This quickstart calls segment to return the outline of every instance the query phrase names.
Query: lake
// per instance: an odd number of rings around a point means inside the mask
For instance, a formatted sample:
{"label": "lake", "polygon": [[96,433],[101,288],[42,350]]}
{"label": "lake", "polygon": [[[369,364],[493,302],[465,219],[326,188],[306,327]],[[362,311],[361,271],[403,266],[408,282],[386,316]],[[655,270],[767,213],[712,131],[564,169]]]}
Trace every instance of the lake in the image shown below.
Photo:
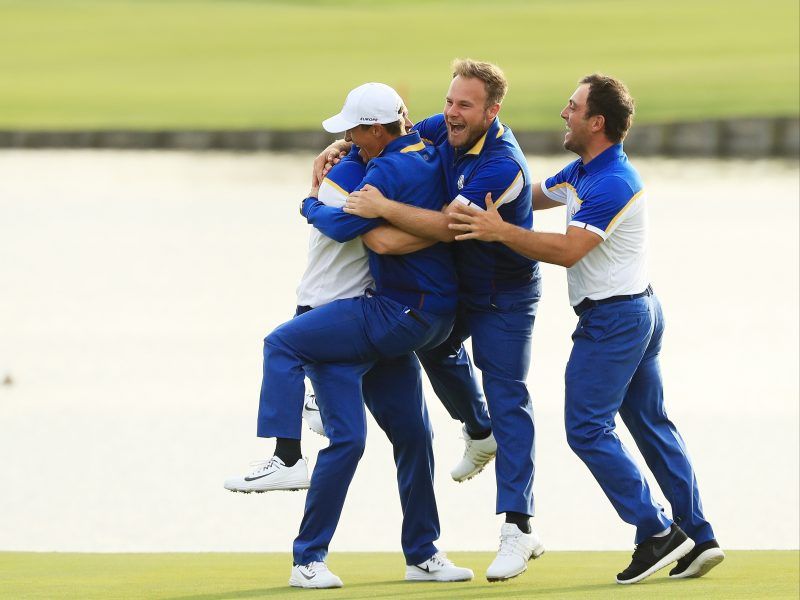
{"label": "lake", "polygon": [[[0,550],[69,551],[290,551],[302,514],[305,493],[231,494],[222,488],[223,479],[272,454],[272,442],[254,437],[263,336],[294,313],[294,289],[304,269],[308,227],[296,209],[309,188],[311,155],[101,151],[1,151],[0,160],[0,362],[0,466]],[[798,164],[793,161],[632,159],[648,188],[651,220],[650,277],[664,307],[667,326],[662,362],[669,415],[684,436],[695,465],[705,510],[724,548],[798,548]],[[634,529],[620,521],[588,471],[567,446],[563,429],[563,375],[576,318],[568,304],[563,268],[544,267],[544,291],[535,328],[530,383],[537,423],[536,528],[549,549],[632,549]],[[437,491],[442,523],[442,550],[495,550],[501,518],[494,515],[494,466],[466,484],[453,483],[448,472],[463,451],[459,428],[425,383],[435,433]],[[368,447],[352,486],[331,551],[363,550],[399,551],[400,511],[390,446],[371,419]],[[572,158],[529,156],[534,180],[551,175]],[[536,229],[564,231],[563,208],[535,214]],[[305,429],[303,445],[312,462],[325,440]],[[634,447],[621,425],[621,438]]]}

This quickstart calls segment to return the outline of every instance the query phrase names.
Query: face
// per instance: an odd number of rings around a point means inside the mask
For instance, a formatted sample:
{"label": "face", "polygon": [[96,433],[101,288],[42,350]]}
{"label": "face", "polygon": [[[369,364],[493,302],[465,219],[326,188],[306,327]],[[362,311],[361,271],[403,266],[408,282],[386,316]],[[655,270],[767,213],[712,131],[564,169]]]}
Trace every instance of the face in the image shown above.
{"label": "face", "polygon": [[465,78],[458,76],[452,80],[447,94],[444,113],[448,134],[448,142],[455,148],[469,148],[486,132],[500,109],[500,103],[486,107],[487,96],[485,85],[481,80],[474,78]]}
{"label": "face", "polygon": [[402,104],[401,115],[404,121],[404,125],[407,132],[413,127],[413,123],[409,118],[409,112],[406,106]]}
{"label": "face", "polygon": [[576,90],[561,113],[561,117],[565,120],[567,130],[564,140],[564,148],[579,155],[584,154],[592,134],[596,129],[598,116],[586,118],[587,108],[587,100],[589,92],[589,84],[582,84]]}
{"label": "face", "polygon": [[368,161],[378,155],[382,149],[378,147],[377,139],[373,132],[374,126],[364,128],[357,126],[345,132],[345,140],[352,142],[361,148],[359,152],[363,160]]}

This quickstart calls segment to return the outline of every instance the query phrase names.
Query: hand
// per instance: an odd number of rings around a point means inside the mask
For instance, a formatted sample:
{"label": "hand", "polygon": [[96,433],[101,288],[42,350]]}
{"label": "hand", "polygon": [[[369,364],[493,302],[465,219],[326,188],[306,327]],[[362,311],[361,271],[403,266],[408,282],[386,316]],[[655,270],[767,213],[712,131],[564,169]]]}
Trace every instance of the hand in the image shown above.
{"label": "hand", "polygon": [[368,184],[362,190],[352,192],[348,197],[343,209],[347,213],[356,215],[365,218],[377,218],[382,216],[382,210],[388,201],[377,188]]}
{"label": "hand", "polygon": [[318,186],[327,173],[335,164],[339,162],[339,159],[348,153],[352,144],[343,140],[336,140],[326,148],[315,158],[312,168],[312,186]]}
{"label": "hand", "polygon": [[456,202],[451,203],[448,213],[455,222],[447,226],[453,230],[467,232],[458,235],[454,238],[458,241],[473,239],[492,242],[497,241],[503,241],[503,232],[507,225],[499,214],[492,200],[491,193],[487,193],[485,198],[486,204],[486,211],[482,211],[476,208]]}

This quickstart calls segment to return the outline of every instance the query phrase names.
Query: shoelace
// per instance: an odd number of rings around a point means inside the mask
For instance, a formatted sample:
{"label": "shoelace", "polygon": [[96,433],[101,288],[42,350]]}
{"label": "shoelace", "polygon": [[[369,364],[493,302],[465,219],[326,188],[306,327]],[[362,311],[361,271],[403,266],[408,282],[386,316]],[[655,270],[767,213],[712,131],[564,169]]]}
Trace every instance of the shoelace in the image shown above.
{"label": "shoelace", "polygon": [[275,457],[273,456],[268,459],[260,461],[252,461],[249,466],[256,467],[251,473],[251,476],[267,470],[275,463]]}
{"label": "shoelace", "polygon": [[315,573],[325,572],[329,570],[324,562],[318,561],[309,563],[305,568]]}
{"label": "shoelace", "polygon": [[498,554],[501,555],[507,555],[514,554],[516,549],[520,547],[519,541],[521,540],[521,534],[501,534],[500,543]]}
{"label": "shoelace", "polygon": [[492,457],[493,453],[478,449],[473,442],[484,440],[474,440],[470,438],[464,433],[460,437],[466,442],[464,456],[465,458],[469,455],[481,461],[486,461]]}
{"label": "shoelace", "polygon": [[454,563],[450,560],[449,560],[444,552],[438,552],[432,556],[429,560],[438,566],[442,567],[446,567],[453,566]]}

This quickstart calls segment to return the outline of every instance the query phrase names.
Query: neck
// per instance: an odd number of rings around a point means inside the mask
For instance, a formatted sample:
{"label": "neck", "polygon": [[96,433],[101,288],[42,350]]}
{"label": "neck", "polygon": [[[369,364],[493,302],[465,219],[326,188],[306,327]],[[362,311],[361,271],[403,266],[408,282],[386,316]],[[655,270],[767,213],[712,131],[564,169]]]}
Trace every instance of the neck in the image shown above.
{"label": "neck", "polygon": [[598,139],[588,145],[586,149],[579,154],[584,165],[588,163],[610,147],[615,145],[603,136],[602,139]]}

